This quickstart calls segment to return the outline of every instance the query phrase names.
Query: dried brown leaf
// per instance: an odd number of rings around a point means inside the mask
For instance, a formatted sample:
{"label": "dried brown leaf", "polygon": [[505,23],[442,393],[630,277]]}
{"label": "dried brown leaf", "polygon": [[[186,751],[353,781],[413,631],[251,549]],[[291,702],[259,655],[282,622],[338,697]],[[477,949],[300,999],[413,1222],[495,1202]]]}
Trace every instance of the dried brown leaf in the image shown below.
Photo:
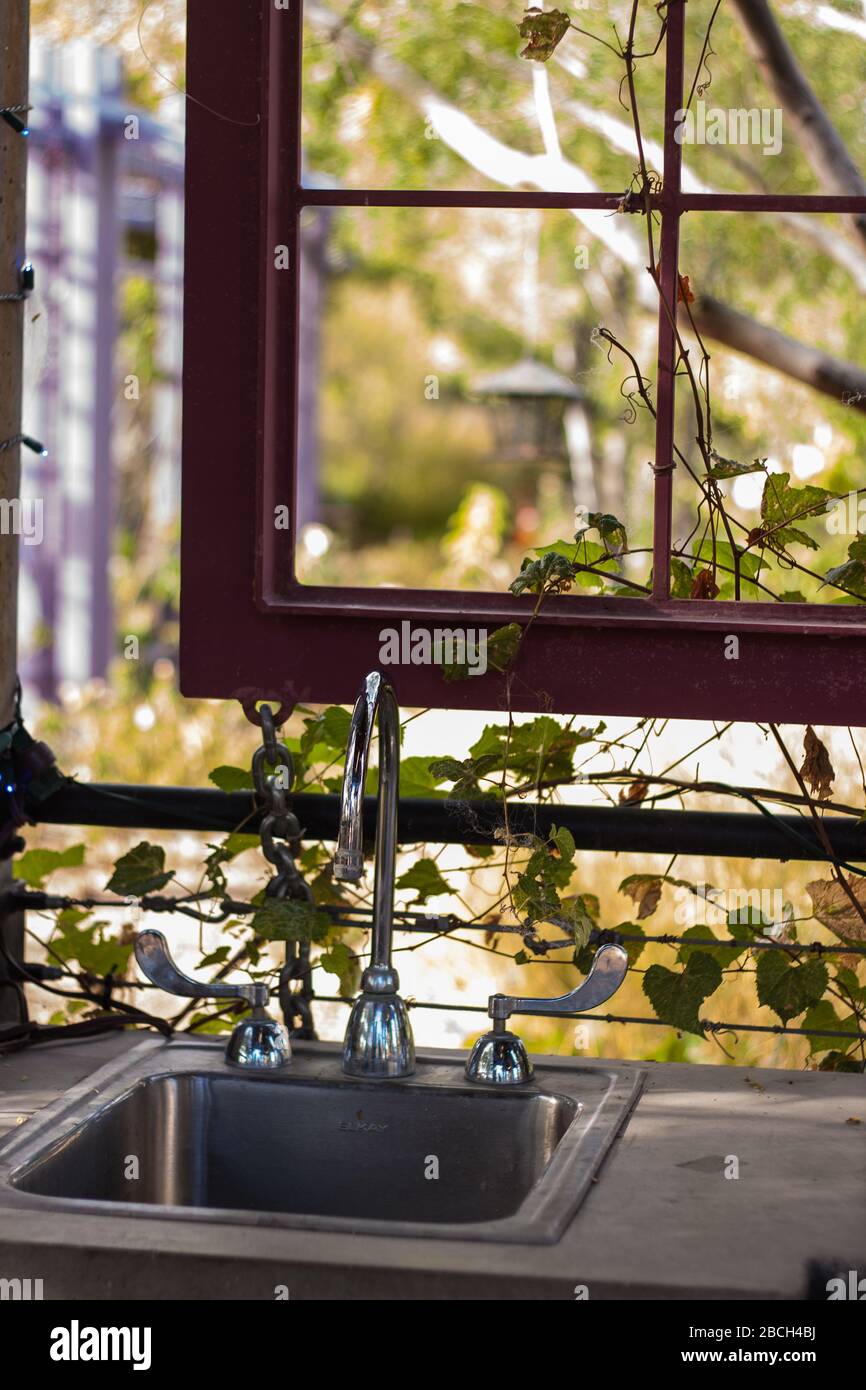
{"label": "dried brown leaf", "polygon": [[637,779],[629,785],[621,788],[618,797],[619,803],[624,805],[629,804],[637,804],[643,801],[649,788],[649,782],[644,779]]}
{"label": "dried brown leaf", "polygon": [[637,920],[642,920],[654,913],[661,897],[663,882],[661,876],[647,875],[631,875],[620,886],[620,891],[629,896],[638,908],[636,916]]}
{"label": "dried brown leaf", "polygon": [[[805,886],[812,900],[813,912],[816,919],[842,939],[866,942],[866,924],[840,883],[836,879],[812,881]],[[866,912],[866,878],[849,876],[847,882],[857,900]]]}
{"label": "dried brown leaf", "polygon": [[709,568],[698,572],[693,581],[690,598],[695,599],[706,599],[711,600],[717,597],[719,589],[713,578],[712,572]]}
{"label": "dried brown leaf", "polygon": [[534,7],[529,9],[517,26],[520,37],[530,40],[521,51],[520,56],[531,60],[547,62],[572,23],[565,13],[556,10],[546,11]]}
{"label": "dried brown leaf", "polygon": [[804,760],[799,773],[809,785],[812,792],[820,800],[826,800],[831,793],[835,774],[829,755],[825,746],[815,733],[812,725],[807,725],[804,738]]}

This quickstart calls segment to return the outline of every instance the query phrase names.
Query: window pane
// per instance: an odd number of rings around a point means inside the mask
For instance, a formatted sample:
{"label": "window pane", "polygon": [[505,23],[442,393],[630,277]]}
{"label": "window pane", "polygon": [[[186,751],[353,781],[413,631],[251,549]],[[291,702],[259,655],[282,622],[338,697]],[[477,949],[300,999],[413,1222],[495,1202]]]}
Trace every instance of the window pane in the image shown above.
{"label": "window pane", "polygon": [[[304,23],[303,145],[305,183],[321,187],[413,190],[492,190],[505,187],[583,192],[627,189],[637,162],[631,120],[619,97],[624,65],[610,49],[573,29],[567,32],[546,64],[519,57],[527,41],[517,33],[524,7],[513,0],[485,0],[484,5],[435,0],[422,6],[405,0],[340,1],[331,7],[308,3]],[[664,48],[638,65],[638,83],[643,131],[652,142],[661,140]],[[611,42],[613,23],[626,35],[632,6],[618,1],[599,13],[585,1],[568,9],[577,25]],[[638,25],[638,46],[653,49],[660,24],[653,6]],[[545,121],[555,126],[560,152],[545,146]],[[343,22],[335,33],[338,13]]]}
{"label": "window pane", "polygon": [[[858,192],[834,186],[826,177],[827,159],[818,149],[810,153],[810,136],[803,132],[816,124],[813,111],[799,127],[793,103],[784,107],[770,75],[755,58],[737,7],[721,4],[713,23],[709,56],[701,63],[703,45],[716,0],[688,0],[687,17],[686,101],[696,79],[688,116],[681,124],[684,155],[684,190],[696,192],[779,193]],[[794,4],[772,3],[772,13],[804,83],[810,88],[849,153],[853,166],[866,171],[866,122],[863,115],[866,96],[866,20],[855,6],[799,0]]]}
{"label": "window pane", "polygon": [[[741,599],[856,604],[866,599],[866,545],[861,558],[858,529],[866,535],[866,499],[863,460],[866,437],[866,365],[864,361],[866,262],[859,257],[853,219],[818,216],[689,213],[683,218],[680,267],[689,278],[690,307],[710,355],[713,468],[720,475],[717,485],[741,560]],[[732,550],[721,512],[709,505],[696,479],[706,477],[696,437],[696,415],[687,375],[678,377],[678,443],[685,456],[676,470],[674,518],[675,592],[680,597],[734,597]],[[699,373],[700,350],[682,304],[680,322],[694,372]],[[716,570],[713,574],[712,528],[716,531]],[[701,409],[706,420],[706,396],[700,389]]]}
{"label": "window pane", "polygon": [[[593,524],[578,558],[613,576],[581,575],[576,593],[609,592],[646,582],[650,566],[654,424],[626,381],[632,369],[596,332],[601,321],[628,340],[648,375],[655,362],[655,316],[639,303],[618,257],[591,237],[580,217],[569,212],[489,209],[306,209],[303,227],[297,573],[306,583],[504,591],[527,553],[561,540],[573,546],[576,529]],[[607,522],[605,538],[589,518],[598,512],[618,518],[627,536]]]}

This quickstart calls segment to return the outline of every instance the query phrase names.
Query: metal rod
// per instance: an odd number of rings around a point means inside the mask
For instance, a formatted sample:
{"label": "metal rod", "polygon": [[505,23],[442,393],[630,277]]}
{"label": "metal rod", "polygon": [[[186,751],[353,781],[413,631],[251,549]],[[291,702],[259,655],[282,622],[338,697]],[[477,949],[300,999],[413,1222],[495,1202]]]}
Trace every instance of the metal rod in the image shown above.
{"label": "metal rod", "polygon": [[[568,827],[579,849],[785,860],[823,861],[827,858],[809,821],[797,815],[764,816],[756,813],[552,805],[511,802],[508,822],[512,834],[535,833],[545,836],[553,825]],[[261,818],[250,792],[226,793],[211,789],[71,782],[31,812],[35,820],[44,823],[194,831],[226,832],[239,828],[255,834]],[[400,800],[398,843],[496,844],[503,816],[498,803],[416,798]],[[301,793],[291,800],[305,839],[334,841],[339,823],[339,796]],[[866,830],[855,817],[826,816],[823,823],[838,858],[866,863]],[[364,798],[364,833],[372,838],[375,826],[375,797]]]}
{"label": "metal rod", "polygon": [[[842,1038],[848,1041],[856,1041],[858,1034],[844,1030],[828,1030],[782,1025],[762,1025],[701,1020],[706,1033],[728,1033],[747,1032]],[[559,1016],[564,1019],[611,1024],[628,1024],[654,1026],[670,1028],[674,1026],[664,1020],[647,1016],[626,1016],[580,1012],[566,1012]],[[448,1012],[469,1013],[488,1013],[488,1005],[413,1000],[411,1005],[412,1009],[424,1009]],[[354,1000],[338,995],[316,995],[317,1002],[351,1005]],[[523,1015],[527,1017],[546,1016],[527,1009]]]}
{"label": "metal rod", "polygon": [[[2,172],[2,194],[0,198],[0,290],[9,291],[17,284],[21,266],[25,263],[26,137],[0,122],[0,168]],[[17,677],[17,645],[19,542],[18,527],[4,525],[0,540],[0,727],[5,727],[13,718]],[[24,301],[9,301],[0,304],[0,441],[20,439],[22,428]],[[4,103],[26,107],[28,100],[29,0],[18,0],[17,4],[0,6],[0,97]],[[4,947],[0,968],[0,1026],[20,1020],[20,1005],[16,988],[10,988],[7,959],[20,960],[23,954],[23,919],[18,913],[0,918],[0,943]],[[0,497],[10,502],[32,492],[32,487],[22,486],[20,443],[0,451]],[[5,860],[0,863],[0,892],[11,883],[11,865]]]}

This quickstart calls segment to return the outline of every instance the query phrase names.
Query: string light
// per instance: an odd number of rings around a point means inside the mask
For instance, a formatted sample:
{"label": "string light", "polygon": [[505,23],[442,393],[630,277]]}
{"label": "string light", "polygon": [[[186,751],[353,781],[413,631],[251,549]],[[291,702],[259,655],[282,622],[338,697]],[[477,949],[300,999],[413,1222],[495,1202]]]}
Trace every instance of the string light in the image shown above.
{"label": "string light", "polygon": [[4,452],[13,447],[19,444],[23,444],[29,449],[43,457],[47,457],[48,451],[42,443],[33,437],[25,434],[19,434],[0,442],[0,453]]}
{"label": "string light", "polygon": [[19,290],[15,292],[4,293],[0,294],[0,302],[20,301],[28,298],[35,286],[35,270],[33,264],[28,261],[23,264],[19,271]]}
{"label": "string light", "polygon": [[29,136],[30,132],[29,128],[24,121],[20,119],[19,113],[25,112],[29,109],[28,105],[20,105],[10,106],[0,108],[0,116],[16,133],[25,137]]}

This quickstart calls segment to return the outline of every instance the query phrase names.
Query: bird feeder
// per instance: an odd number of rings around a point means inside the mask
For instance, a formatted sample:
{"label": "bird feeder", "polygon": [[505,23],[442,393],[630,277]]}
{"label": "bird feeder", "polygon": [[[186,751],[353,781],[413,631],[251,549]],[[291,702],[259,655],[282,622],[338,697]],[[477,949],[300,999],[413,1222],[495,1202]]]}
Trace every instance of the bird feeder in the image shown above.
{"label": "bird feeder", "polygon": [[527,463],[568,460],[564,423],[565,406],[585,401],[584,391],[563,375],[535,358],[524,358],[512,366],[477,378],[473,384],[474,392],[489,404],[498,457],[505,460]]}

